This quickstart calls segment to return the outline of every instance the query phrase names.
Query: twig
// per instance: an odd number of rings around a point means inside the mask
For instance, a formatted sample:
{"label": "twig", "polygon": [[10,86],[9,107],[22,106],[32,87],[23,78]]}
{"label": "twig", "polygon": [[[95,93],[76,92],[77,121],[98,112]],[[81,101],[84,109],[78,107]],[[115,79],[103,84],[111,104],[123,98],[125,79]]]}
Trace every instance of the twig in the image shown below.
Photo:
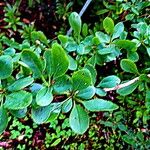
{"label": "twig", "polygon": [[[107,92],[120,89],[128,86],[134,83],[139,80],[139,77],[137,77],[125,83],[120,84],[112,88],[105,88],[103,89],[106,93]],[[147,77],[150,78],[150,74],[148,74]]]}

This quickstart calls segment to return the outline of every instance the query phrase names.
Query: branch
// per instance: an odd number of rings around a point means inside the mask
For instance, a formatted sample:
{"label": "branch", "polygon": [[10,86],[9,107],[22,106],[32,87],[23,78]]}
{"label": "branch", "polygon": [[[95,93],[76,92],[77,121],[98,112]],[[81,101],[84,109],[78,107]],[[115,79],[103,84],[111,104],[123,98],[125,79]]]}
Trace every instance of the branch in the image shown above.
{"label": "branch", "polygon": [[[125,83],[120,84],[112,88],[105,88],[103,89],[106,93],[107,92],[120,89],[128,86],[134,83],[139,80],[139,77],[137,77]],[[150,74],[148,74],[147,77],[150,78]]]}

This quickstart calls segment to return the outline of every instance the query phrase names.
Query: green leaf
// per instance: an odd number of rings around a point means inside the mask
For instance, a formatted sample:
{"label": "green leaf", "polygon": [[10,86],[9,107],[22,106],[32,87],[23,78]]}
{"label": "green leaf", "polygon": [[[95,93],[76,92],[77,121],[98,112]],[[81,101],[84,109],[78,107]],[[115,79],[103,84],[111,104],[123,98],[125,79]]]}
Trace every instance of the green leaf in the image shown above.
{"label": "green leaf", "polygon": [[13,83],[10,85],[9,85],[7,89],[10,91],[17,91],[22,89],[28,86],[33,83],[34,79],[31,77],[26,77],[24,78],[20,78],[22,79],[17,80]]}
{"label": "green leaf", "polygon": [[43,69],[43,65],[41,59],[32,51],[28,50],[24,50],[22,53],[21,58],[23,62],[29,66],[33,73],[35,78],[38,78],[42,76],[42,72],[44,68]]}
{"label": "green leaf", "polygon": [[136,43],[129,40],[118,40],[115,42],[116,46],[118,46],[120,48],[127,49],[125,50],[130,51],[135,52],[137,49]]}
{"label": "green leaf", "polygon": [[137,62],[139,60],[139,56],[137,52],[133,52],[129,51],[127,53],[127,58],[134,62]]}
{"label": "green leaf", "polygon": [[69,112],[71,109],[73,105],[72,100],[72,98],[69,99],[63,103],[62,108],[62,112],[65,113]]}
{"label": "green leaf", "polygon": [[25,117],[27,112],[27,108],[23,108],[25,109],[15,110],[10,110],[10,112],[14,117],[21,118]]}
{"label": "green leaf", "polygon": [[88,34],[88,26],[85,22],[82,27],[82,34],[85,38]]}
{"label": "green leaf", "polygon": [[103,21],[103,27],[108,34],[112,34],[114,31],[114,23],[112,19],[108,17],[106,17]]}
{"label": "green leaf", "polygon": [[48,41],[46,37],[43,32],[39,31],[32,31],[31,34],[31,38],[34,43],[37,39],[38,40],[42,42],[46,45],[48,44]]}
{"label": "green leaf", "polygon": [[77,105],[75,104],[70,114],[69,118],[69,122],[70,126],[74,132],[76,132],[78,134],[83,134],[88,129],[89,125],[89,117],[86,111],[79,105]]}
{"label": "green leaf", "polygon": [[108,88],[112,88],[118,85],[119,83],[120,85],[121,80],[116,76],[114,75],[110,75],[112,76],[108,76],[103,79],[102,80],[98,85],[97,87]]}
{"label": "green leaf", "polygon": [[110,101],[105,100],[101,99],[94,99],[87,101],[83,101],[82,103],[86,109],[90,111],[95,111],[93,112],[98,111],[112,111],[118,109],[118,106]]}
{"label": "green leaf", "polygon": [[112,53],[113,51],[112,47],[107,47],[105,48],[100,48],[98,51],[98,52],[100,55],[104,55]]}
{"label": "green leaf", "polygon": [[72,70],[76,70],[77,68],[77,61],[69,55],[68,54],[69,62],[69,69]]}
{"label": "green leaf", "polygon": [[98,44],[99,46],[100,42],[99,38],[95,36],[94,38],[93,36],[92,43],[92,44],[97,46]]}
{"label": "green leaf", "polygon": [[57,146],[61,141],[61,138],[56,139],[53,143],[52,142],[50,146],[53,147]]}
{"label": "green leaf", "polygon": [[64,35],[58,35],[58,38],[63,46],[64,45],[68,42],[68,37]]}
{"label": "green leaf", "polygon": [[52,89],[48,87],[43,87],[43,88],[39,90],[36,96],[36,103],[40,106],[46,106],[50,104],[52,102],[53,98]]}
{"label": "green leaf", "polygon": [[106,13],[110,11],[107,9],[100,9],[102,10],[98,10],[96,13],[96,15],[101,15]]}
{"label": "green leaf", "polygon": [[53,78],[56,78],[65,74],[68,69],[69,65],[69,60],[64,50],[59,44],[55,43],[52,46],[52,48],[50,52],[49,50],[44,53],[44,55],[46,62],[46,70],[48,74],[48,75],[52,76],[53,74]]}
{"label": "green leaf", "polygon": [[32,94],[25,91],[17,91],[19,92],[15,92],[6,96],[6,101],[5,99],[4,107],[9,109],[16,110],[23,109],[27,107],[31,104],[32,100]]}
{"label": "green leaf", "polygon": [[77,47],[77,52],[80,56],[81,55],[85,54],[85,46],[83,44],[79,44]]}
{"label": "green leaf", "polygon": [[123,131],[127,132],[128,128],[123,124],[122,123],[118,123],[118,128],[122,131]]}
{"label": "green leaf", "polygon": [[89,70],[91,74],[93,84],[95,84],[97,77],[97,72],[94,66],[90,64],[86,64],[84,67],[84,68]]}
{"label": "green leaf", "polygon": [[66,48],[65,48],[68,52],[72,52],[76,51],[76,50],[78,46],[78,45],[74,40],[73,42],[72,40],[68,42]]}
{"label": "green leaf", "polygon": [[139,74],[136,64],[132,61],[128,59],[122,59],[120,65],[123,71],[124,70],[126,72],[135,74]]}
{"label": "green leaf", "polygon": [[33,121],[38,124],[42,124],[46,122],[48,119],[51,113],[53,107],[50,105],[44,107],[40,107],[36,109],[32,109],[31,114]]}
{"label": "green leaf", "polygon": [[59,115],[61,111],[62,102],[54,102],[56,103],[51,103],[50,106],[51,106],[50,110],[51,112],[49,117],[47,121],[45,122],[47,123],[52,122],[57,119],[57,118]]}
{"label": "green leaf", "polygon": [[104,90],[100,88],[96,88],[96,92],[95,93],[99,96],[106,96],[107,94]]}
{"label": "green leaf", "polygon": [[13,65],[12,58],[11,57],[7,55],[2,55],[4,56],[0,56],[0,79],[5,79],[9,77],[12,73],[13,69]]}
{"label": "green leaf", "polygon": [[129,95],[130,94],[136,89],[139,84],[139,82],[136,82],[130,85],[125,87],[118,90],[117,89],[117,93],[123,96]]}
{"label": "green leaf", "polygon": [[72,29],[73,29],[75,34],[80,35],[82,22],[81,23],[81,19],[78,13],[74,12],[72,12],[69,17],[69,23]]}
{"label": "green leaf", "polygon": [[145,142],[144,136],[142,132],[143,131],[138,131],[136,135],[141,142]]}
{"label": "green leaf", "polygon": [[53,86],[54,91],[59,94],[64,94],[66,92],[70,91],[72,89],[72,85],[70,77],[67,75],[63,75],[63,76],[56,78],[58,79],[53,82],[55,82]]}
{"label": "green leaf", "polygon": [[98,38],[100,43],[109,43],[110,41],[110,36],[106,35],[108,34],[103,34],[105,33],[98,31],[100,32],[96,32],[95,34],[97,38]]}
{"label": "green leaf", "polygon": [[114,32],[112,36],[112,40],[116,38],[120,37],[121,34],[124,30],[124,26],[122,22],[119,22],[119,23],[115,25],[114,30]]}
{"label": "green leaf", "polygon": [[91,99],[95,94],[95,87],[94,86],[90,86],[84,89],[79,91],[79,92],[76,96],[82,99]]}
{"label": "green leaf", "polygon": [[14,48],[10,47],[6,49],[5,48],[4,55],[14,56],[16,52],[16,50]]}
{"label": "green leaf", "polygon": [[52,51],[50,50],[46,50],[44,54],[44,56],[46,64],[46,68],[45,68],[47,75],[52,76],[53,72],[53,64]]}
{"label": "green leaf", "polygon": [[0,107],[0,134],[2,134],[6,128],[8,124],[8,117],[6,109],[5,109],[2,107]]}
{"label": "green leaf", "polygon": [[149,56],[150,58],[150,47],[147,47],[146,49]]}
{"label": "green leaf", "polygon": [[135,141],[132,136],[128,135],[123,135],[122,138],[122,140],[131,145],[135,145]]}
{"label": "green leaf", "polygon": [[133,20],[135,15],[136,14],[129,14],[125,16],[125,19],[128,20]]}
{"label": "green leaf", "polygon": [[33,83],[31,87],[30,88],[30,89],[32,93],[36,93],[43,87],[42,84],[37,83]]}
{"label": "green leaf", "polygon": [[92,79],[90,71],[87,69],[84,69],[80,70],[76,72],[73,73],[72,77],[73,85],[73,89],[74,91],[79,90],[85,89],[86,88],[91,85],[92,85]]}
{"label": "green leaf", "polygon": [[60,111],[58,109],[57,112],[53,111],[55,112],[51,112],[49,117],[47,121],[46,122],[46,123],[50,123],[57,119],[59,115]]}
{"label": "green leaf", "polygon": [[150,110],[150,90],[147,90],[146,93],[145,104],[147,109]]}

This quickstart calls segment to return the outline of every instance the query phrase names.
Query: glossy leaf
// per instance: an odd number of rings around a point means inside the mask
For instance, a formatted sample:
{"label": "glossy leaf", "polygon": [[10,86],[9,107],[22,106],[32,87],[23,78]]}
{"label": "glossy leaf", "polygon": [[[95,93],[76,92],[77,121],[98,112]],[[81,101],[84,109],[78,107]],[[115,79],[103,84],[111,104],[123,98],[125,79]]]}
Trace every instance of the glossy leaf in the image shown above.
{"label": "glossy leaf", "polygon": [[23,109],[27,107],[31,104],[32,100],[32,94],[25,91],[17,91],[19,92],[15,92],[6,96],[6,99],[4,104],[5,108],[15,110]]}
{"label": "glossy leaf", "polygon": [[147,47],[146,49],[149,56],[150,58],[150,47]]}
{"label": "glossy leaf", "polygon": [[51,106],[50,110],[51,112],[49,117],[47,121],[45,122],[51,122],[55,120],[55,118],[56,120],[59,115],[61,111],[62,102],[54,102],[56,103],[51,103],[50,106]]}
{"label": "glossy leaf", "polygon": [[17,80],[13,83],[10,85],[9,85],[7,89],[10,91],[17,91],[22,89],[28,86],[33,83],[34,79],[31,77],[26,77],[24,78],[20,78],[22,79]]}
{"label": "glossy leaf", "polygon": [[68,37],[63,35],[58,35],[58,39],[60,40],[61,44],[65,45],[68,41]]}
{"label": "glossy leaf", "polygon": [[80,90],[84,89],[89,86],[92,85],[92,79],[90,71],[86,69],[81,69],[83,70],[80,70],[76,72],[74,72],[72,76],[73,86],[73,90]]}
{"label": "glossy leaf", "polygon": [[95,94],[95,87],[94,86],[90,86],[84,89],[79,91],[79,92],[76,96],[82,99],[91,99]]}
{"label": "glossy leaf", "polygon": [[31,87],[30,88],[31,92],[36,93],[43,87],[41,84],[37,83],[33,83]]}
{"label": "glossy leaf", "polygon": [[31,113],[33,121],[38,124],[40,124],[45,123],[48,119],[51,113],[52,107],[51,105],[47,105],[49,106],[41,107],[40,107],[36,109],[32,109]]}
{"label": "glossy leaf", "polygon": [[127,135],[124,135],[122,136],[122,140],[131,145],[135,145],[135,142],[134,137],[131,136],[126,134]]}
{"label": "glossy leaf", "polygon": [[2,107],[4,106],[0,107],[0,134],[2,134],[6,128],[8,123],[8,117],[6,109],[5,109]]}
{"label": "glossy leaf", "polygon": [[81,31],[81,26],[82,24],[81,19],[78,13],[74,12],[72,12],[69,17],[69,23],[71,27],[74,31],[75,34],[79,35]]}
{"label": "glossy leaf", "polygon": [[118,40],[115,42],[116,46],[118,46],[120,48],[127,49],[125,50],[130,51],[135,52],[137,49],[136,43],[129,40]]}
{"label": "glossy leaf", "polygon": [[54,45],[53,43],[52,50],[53,66],[53,70],[54,72],[53,77],[55,78],[60,76],[64,74],[65,74],[68,69],[69,65],[69,61],[67,56],[64,50],[59,44],[55,43]]}
{"label": "glossy leaf", "polygon": [[71,98],[69,99],[63,103],[62,108],[62,112],[65,113],[69,112],[71,109],[73,105],[72,99]]}
{"label": "glossy leaf", "polygon": [[68,54],[69,60],[69,69],[72,70],[76,70],[77,68],[77,61],[69,55]]}
{"label": "glossy leaf", "polygon": [[56,43],[52,45],[52,47],[51,51],[46,51],[44,55],[46,62],[46,69],[47,73],[51,76],[53,75],[53,78],[56,78],[60,76],[65,74],[68,69],[69,65],[69,61],[68,57],[65,52],[64,49],[58,44]]}
{"label": "glossy leaf", "polygon": [[47,50],[46,52],[45,50],[44,56],[46,64],[46,68],[45,68],[47,75],[52,76],[53,72],[53,64],[52,51],[51,50]]}
{"label": "glossy leaf", "polygon": [[29,66],[33,73],[35,78],[37,78],[41,77],[43,69],[44,69],[41,59],[36,55],[37,54],[32,51],[28,50],[24,50],[22,53],[21,58],[23,62]]}
{"label": "glossy leaf", "polygon": [[129,52],[131,51],[127,52],[127,58],[134,62],[137,62],[139,60],[139,56],[137,52]]}
{"label": "glossy leaf", "polygon": [[54,147],[58,145],[62,140],[63,139],[59,138],[55,140],[51,145],[51,147]]}
{"label": "glossy leaf", "polygon": [[106,17],[103,21],[103,26],[105,30],[108,34],[112,34],[114,31],[114,24],[113,20],[109,17]]}
{"label": "glossy leaf", "polygon": [[0,56],[0,79],[5,79],[9,77],[12,73],[13,69],[13,62],[11,57],[7,55],[2,55],[4,56]]}
{"label": "glossy leaf", "polygon": [[90,111],[95,111],[93,112],[98,111],[112,111],[118,109],[118,106],[110,101],[105,100],[101,99],[94,99],[87,101],[83,101],[82,103],[86,109]]}
{"label": "glossy leaf", "polygon": [[82,27],[82,35],[86,37],[88,33],[88,26],[85,22]]}
{"label": "glossy leaf", "polygon": [[39,90],[36,96],[36,103],[40,106],[46,106],[50,104],[52,102],[53,98],[52,89],[48,87],[43,87],[43,88]]}
{"label": "glossy leaf", "polygon": [[121,81],[117,76],[113,75],[109,76],[108,76],[103,79],[102,80],[98,85],[97,87],[107,88],[111,88],[117,86]]}
{"label": "glossy leaf", "polygon": [[150,110],[150,90],[147,90],[146,93],[145,104],[147,109]]}
{"label": "glossy leaf", "polygon": [[78,133],[79,134],[83,134],[88,129],[89,125],[89,117],[86,111],[79,105],[74,105],[74,106],[70,114],[69,118],[69,122],[70,126],[74,132]]}
{"label": "glossy leaf", "polygon": [[121,34],[124,30],[124,26],[122,22],[119,22],[119,23],[115,25],[114,30],[112,37],[112,39],[114,39],[120,37]]}
{"label": "glossy leaf", "polygon": [[21,118],[25,117],[27,112],[27,108],[23,108],[25,109],[15,110],[10,110],[10,112],[14,117]]}
{"label": "glossy leaf", "polygon": [[5,48],[4,55],[14,56],[16,52],[16,50],[14,48],[10,47],[6,49]]}
{"label": "glossy leaf", "polygon": [[71,91],[72,87],[72,83],[70,77],[66,75],[62,75],[64,76],[58,77],[53,86],[54,91],[59,94],[62,94],[66,92]]}
{"label": "glossy leaf", "polygon": [[96,89],[95,93],[99,96],[106,96],[107,94],[104,90],[100,88],[96,88]]}
{"label": "glossy leaf", "polygon": [[108,47],[106,48],[100,48],[98,51],[98,52],[100,55],[104,55],[112,53],[113,51],[112,47]]}
{"label": "glossy leaf", "polygon": [[37,39],[38,40],[42,42],[47,45],[48,43],[48,41],[46,37],[43,32],[39,31],[32,31],[31,34],[31,38],[34,43]]}
{"label": "glossy leaf", "polygon": [[77,47],[77,52],[80,56],[81,55],[85,54],[85,46],[83,44],[79,44]]}
{"label": "glossy leaf", "polygon": [[108,34],[103,34],[105,33],[98,31],[100,32],[96,32],[95,34],[97,38],[98,38],[100,43],[109,43],[110,41],[110,36],[106,35]]}
{"label": "glossy leaf", "polygon": [[127,72],[135,74],[139,74],[136,64],[132,61],[128,59],[122,59],[120,65],[123,71],[124,70],[126,72]]}
{"label": "glossy leaf", "polygon": [[90,71],[93,83],[94,84],[95,84],[97,76],[97,72],[94,66],[90,64],[86,64],[84,68],[89,70]]}
{"label": "glossy leaf", "polygon": [[125,87],[118,90],[117,89],[117,93],[123,96],[129,95],[130,94],[136,89],[139,84],[139,82],[136,82],[130,85]]}

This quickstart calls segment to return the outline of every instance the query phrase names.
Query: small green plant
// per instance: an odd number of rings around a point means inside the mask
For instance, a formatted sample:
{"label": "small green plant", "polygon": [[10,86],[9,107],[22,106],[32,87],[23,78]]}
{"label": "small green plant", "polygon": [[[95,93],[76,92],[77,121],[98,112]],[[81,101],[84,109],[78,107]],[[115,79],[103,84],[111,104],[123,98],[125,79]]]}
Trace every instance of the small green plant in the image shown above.
{"label": "small green plant", "polygon": [[[148,8],[150,5],[149,1],[148,0],[144,1],[140,0],[141,1],[137,0],[132,0],[128,2],[122,4],[123,9],[128,12],[126,16],[125,17],[126,20],[134,20],[136,19],[140,21],[144,21],[145,20],[149,18]],[[146,9],[145,14],[141,13]],[[143,17],[139,16],[142,14],[145,16]],[[143,18],[144,20],[142,20]]]}
{"label": "small green plant", "polygon": [[58,17],[59,19],[63,18],[61,19],[66,20],[68,17],[70,13],[69,11],[72,6],[73,6],[73,2],[70,2],[67,4],[63,2],[63,3],[59,1],[61,0],[57,0],[56,3],[56,12],[58,15]]}
{"label": "small green plant", "polygon": [[30,7],[34,7],[34,6],[37,2],[39,5],[42,1],[43,0],[38,0],[32,1],[34,0],[28,0],[28,6]]}
{"label": "small green plant", "polygon": [[[132,93],[138,88],[144,92],[146,101],[147,108],[146,112],[149,113],[149,89],[150,75],[148,72],[149,68],[140,70],[135,63],[138,62],[138,47],[136,42],[127,39],[127,32],[124,31],[124,24],[121,22],[115,24],[113,20],[109,17],[105,18],[102,23],[104,32],[100,31],[89,35],[88,29],[86,24],[82,25],[81,17],[74,11],[69,17],[69,23],[73,30],[72,36],[58,35],[58,41],[54,40],[52,41],[47,39],[43,32],[32,30],[33,28],[27,28],[29,32],[22,35],[25,38],[21,44],[14,41],[14,39],[8,39],[7,37],[3,36],[0,41],[2,46],[0,60],[0,101],[1,105],[0,110],[0,134],[6,129],[8,122],[8,117],[10,114],[16,117],[21,118],[25,117],[27,113],[31,112],[31,117],[35,123],[40,124],[51,122],[56,120],[60,113],[69,113],[69,124],[71,128],[75,133],[82,134],[88,130],[90,121],[89,112],[94,112],[105,111],[112,112],[120,107],[119,106],[106,97],[107,92],[116,90],[118,94],[124,97]],[[123,76],[120,77],[114,74],[98,78],[97,77],[98,73],[95,67],[104,65],[108,62],[115,60],[122,55],[127,57],[121,59],[120,63],[120,67],[123,71],[123,75],[130,77],[121,83]],[[61,142],[61,138],[55,139],[54,137],[52,141],[54,146]],[[63,134],[63,132],[60,132],[60,128],[57,128],[56,132]],[[62,96],[61,100],[56,99],[60,96]],[[27,130],[27,134],[31,132],[28,128]],[[2,47],[6,44],[8,48]],[[145,58],[149,59],[148,54]],[[49,135],[46,136],[49,140]]]}
{"label": "small green plant", "polygon": [[4,27],[7,28],[13,29],[13,31],[17,31],[18,27],[19,26],[23,26],[24,25],[20,20],[20,16],[19,18],[20,14],[18,10],[19,4],[18,2],[20,1],[17,1],[12,7],[11,5],[7,3],[7,6],[5,8],[5,16],[4,21],[7,23],[9,23]]}

